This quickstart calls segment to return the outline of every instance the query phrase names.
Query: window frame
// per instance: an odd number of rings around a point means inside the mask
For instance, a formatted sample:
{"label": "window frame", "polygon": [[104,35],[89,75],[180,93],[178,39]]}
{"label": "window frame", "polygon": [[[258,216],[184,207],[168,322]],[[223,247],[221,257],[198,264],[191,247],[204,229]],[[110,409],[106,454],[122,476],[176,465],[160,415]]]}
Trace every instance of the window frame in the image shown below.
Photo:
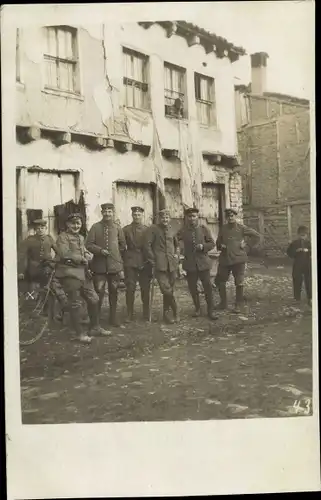
{"label": "window frame", "polygon": [[[65,25],[52,25],[43,27],[44,32],[43,32],[45,39],[45,44],[47,43],[48,29],[55,29],[55,55],[49,54],[46,52],[47,48],[46,47],[43,53],[43,58],[44,64],[43,77],[44,81],[43,88],[44,92],[64,95],[72,97],[81,97],[80,59],[79,56],[79,31],[76,27]],[[71,33],[71,40],[72,58],[59,57],[58,34],[59,30],[65,32]],[[72,90],[59,87],[60,76],[59,63],[72,65]],[[57,75],[56,79],[57,81],[57,86],[49,85],[47,80],[45,62],[50,60],[55,62]]]}
{"label": "window frame", "polygon": [[[216,103],[215,94],[215,78],[196,72],[194,72],[194,89],[195,99],[197,111],[197,118],[200,125],[204,127],[217,127]],[[201,92],[201,80],[206,81],[208,86],[208,95],[211,99],[205,99],[197,96],[197,79],[199,82],[200,94]],[[202,122],[200,118],[200,113],[198,103],[202,104],[207,106],[208,112],[207,114],[208,118],[207,123]]]}
{"label": "window frame", "polygon": [[[183,120],[188,118],[187,97],[187,81],[186,83],[187,72],[186,68],[177,65],[164,60],[164,102],[165,100],[164,107],[164,114],[166,118],[174,118]],[[182,79],[182,91],[178,91],[171,89],[165,87],[166,82],[165,81],[165,73],[166,69],[173,70],[180,74]],[[166,92],[177,94],[177,98],[181,98],[183,95],[183,106],[181,115],[173,114],[168,113],[166,109],[170,107],[170,105],[166,104],[166,99],[174,99],[174,97],[167,96]]]}
{"label": "window frame", "polygon": [[[149,67],[149,57],[148,55],[131,48],[122,45],[122,51],[123,73],[122,79],[123,93],[123,103],[125,107],[129,108],[138,109],[144,111],[151,111],[150,92]],[[131,78],[124,74],[125,72],[125,68],[124,63],[126,54],[132,56],[143,61],[142,66],[142,73],[143,81],[138,80]],[[136,88],[141,90],[143,98],[142,97],[143,107],[139,107],[135,105],[134,93],[133,96],[133,105],[128,105],[127,92],[128,87],[129,89]]]}

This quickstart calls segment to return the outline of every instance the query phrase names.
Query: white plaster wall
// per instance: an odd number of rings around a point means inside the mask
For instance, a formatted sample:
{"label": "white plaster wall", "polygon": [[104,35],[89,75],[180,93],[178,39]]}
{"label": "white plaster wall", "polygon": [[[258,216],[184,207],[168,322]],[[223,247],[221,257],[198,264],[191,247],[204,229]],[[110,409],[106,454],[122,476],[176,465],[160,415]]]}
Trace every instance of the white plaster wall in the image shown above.
{"label": "white plaster wall", "polygon": [[[157,124],[161,142],[163,148],[178,149],[178,129],[176,120],[164,117],[164,61],[186,67],[186,76],[189,120],[196,121],[196,111],[194,87],[194,71],[215,78],[217,118],[217,128],[198,127],[200,148],[204,151],[233,155],[237,153],[235,107],[232,65],[228,58],[218,59],[214,52],[207,54],[201,45],[189,46],[183,37],[175,35],[167,39],[165,30],[156,24],[145,30],[136,23],[116,24],[109,25],[107,21],[106,25],[84,25],[79,28],[78,38],[80,57],[80,76],[82,99],[75,99],[43,93],[43,60],[44,42],[41,28],[24,28],[21,33],[21,69],[25,88],[17,87],[17,110],[16,115],[17,125],[41,125],[54,128],[107,135],[125,135],[122,124],[124,119],[122,92],[123,65],[122,50],[123,45],[146,54],[150,59],[149,74],[152,112]],[[130,118],[127,119],[130,138],[147,145],[152,141],[151,113],[141,111],[140,116],[146,122],[142,124]],[[103,40],[106,48],[106,76],[104,72]]]}
{"label": "white plaster wall", "polygon": [[[137,152],[130,152],[122,154],[112,148],[97,152],[88,151],[86,148],[74,143],[62,146],[58,148],[46,140],[41,140],[25,145],[17,144],[16,153],[16,165],[24,167],[37,166],[44,169],[61,171],[72,170],[80,173],[80,189],[84,189],[89,225],[100,219],[100,210],[99,205],[104,202],[113,201],[113,182],[124,180],[128,182],[150,183],[155,181],[154,171],[150,159]],[[224,168],[210,166],[204,161],[204,174],[203,181],[216,183],[225,184],[225,196],[227,207],[229,204],[229,174]],[[178,161],[171,161],[164,158],[164,177],[180,179],[180,166]]]}

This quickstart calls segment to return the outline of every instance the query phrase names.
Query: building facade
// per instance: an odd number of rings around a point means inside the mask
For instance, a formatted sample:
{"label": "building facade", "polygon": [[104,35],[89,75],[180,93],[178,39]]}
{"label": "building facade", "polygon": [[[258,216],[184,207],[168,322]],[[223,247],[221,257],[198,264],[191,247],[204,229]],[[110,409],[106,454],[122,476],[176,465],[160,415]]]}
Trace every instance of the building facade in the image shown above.
{"label": "building facade", "polygon": [[302,224],[310,226],[310,112],[308,100],[266,91],[267,53],[256,53],[251,56],[252,70],[252,81],[249,87],[237,86],[235,90],[239,152],[242,162],[243,214],[246,222],[257,227],[265,235],[267,252],[274,256],[280,256],[288,243],[295,235],[298,226]]}
{"label": "building facade", "polygon": [[[39,213],[48,220],[50,233],[55,236],[59,230],[59,217],[67,207],[83,203],[87,228],[100,218],[100,203],[114,202],[118,219],[123,226],[130,221],[130,206],[141,203],[145,208],[145,224],[151,224],[161,203],[170,208],[174,223],[180,224],[183,217],[182,190],[182,155],[181,136],[183,128],[187,143],[194,141],[193,155],[198,147],[201,158],[201,215],[216,237],[224,207],[232,205],[241,210],[242,204],[241,178],[238,173],[236,120],[232,64],[245,50],[186,22],[157,22],[76,26],[52,26],[17,29],[16,66],[16,138],[18,239],[27,236],[32,218]],[[165,185],[165,194],[159,193],[153,160],[150,152],[156,132],[161,150],[161,172]]]}

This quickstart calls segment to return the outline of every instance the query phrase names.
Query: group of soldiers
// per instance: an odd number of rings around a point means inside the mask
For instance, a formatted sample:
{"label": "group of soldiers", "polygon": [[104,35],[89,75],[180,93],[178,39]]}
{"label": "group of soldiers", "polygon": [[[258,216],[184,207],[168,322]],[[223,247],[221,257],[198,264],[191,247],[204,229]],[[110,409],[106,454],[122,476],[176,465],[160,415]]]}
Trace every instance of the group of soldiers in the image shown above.
{"label": "group of soldiers", "polygon": [[[81,342],[90,343],[95,335],[110,335],[110,331],[105,330],[100,324],[101,311],[107,284],[109,304],[109,325],[120,326],[117,316],[118,291],[121,280],[125,278],[127,314],[126,323],[134,320],[134,306],[136,286],[139,282],[143,309],[143,320],[150,321],[150,293],[152,281],[156,278],[163,297],[163,318],[166,323],[180,322],[178,303],[175,294],[175,285],[181,257],[194,307],[193,317],[199,317],[201,312],[198,282],[202,282],[207,308],[207,315],[210,320],[217,320],[215,309],[227,309],[226,282],[232,272],[236,288],[236,301],[235,312],[239,311],[244,302],[243,287],[245,266],[247,259],[247,245],[245,237],[255,238],[255,245],[260,242],[260,235],[255,231],[236,222],[237,211],[231,208],[226,209],[227,223],[221,226],[216,243],[208,228],[200,222],[198,208],[185,209],[185,222],[179,231],[175,232],[170,224],[170,214],[167,209],[159,210],[159,222],[148,227],[143,224],[144,209],[138,206],[132,207],[132,223],[123,228],[115,221],[115,210],[112,203],[101,204],[102,219],[91,227],[85,240],[80,233],[83,222],[81,214],[74,213],[67,216],[65,232],[60,233],[56,241],[48,234],[45,220],[34,220],[35,234],[22,241],[18,256],[18,277],[43,286],[50,280],[50,285],[60,304],[62,312],[69,311],[72,328]],[[209,253],[216,246],[220,253],[218,270],[215,281],[220,297],[220,303],[214,307],[213,288],[210,277],[212,262]],[[82,299],[86,301],[90,328],[84,333],[82,317]],[[56,254],[52,259],[52,249]]]}

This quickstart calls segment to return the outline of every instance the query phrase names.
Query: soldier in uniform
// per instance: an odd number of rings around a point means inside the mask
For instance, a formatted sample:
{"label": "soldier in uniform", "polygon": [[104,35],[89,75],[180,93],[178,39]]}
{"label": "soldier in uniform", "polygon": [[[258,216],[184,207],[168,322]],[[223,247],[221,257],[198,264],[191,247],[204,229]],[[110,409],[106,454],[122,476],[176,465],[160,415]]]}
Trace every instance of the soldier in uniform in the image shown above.
{"label": "soldier in uniform", "polygon": [[114,205],[110,203],[101,204],[102,220],[94,224],[89,231],[86,241],[86,247],[93,255],[91,267],[95,289],[99,297],[99,311],[101,309],[105,293],[106,282],[108,289],[110,311],[109,320],[111,325],[116,326],[120,325],[116,317],[118,294],[118,289],[123,271],[123,255],[126,249],[125,237],[121,228],[114,220]]}
{"label": "soldier in uniform", "polygon": [[220,228],[216,244],[218,251],[221,251],[219,261],[218,269],[215,281],[219,291],[220,297],[220,303],[218,308],[223,310],[227,308],[226,288],[226,284],[232,271],[236,289],[236,294],[235,313],[239,312],[244,303],[243,286],[245,270],[245,266],[247,261],[247,245],[244,239],[246,237],[254,238],[256,244],[260,242],[260,237],[259,233],[252,229],[236,222],[237,211],[231,207],[225,210],[227,218],[227,223]]}
{"label": "soldier in uniform", "polygon": [[43,286],[47,283],[48,277],[54,266],[52,254],[52,250],[56,253],[57,249],[53,239],[47,232],[47,221],[42,219],[36,219],[33,223],[35,234],[29,236],[22,242],[18,251],[18,279],[27,279],[27,280],[32,288],[34,283],[38,283]]}
{"label": "soldier in uniform", "polygon": [[[83,236],[79,234],[82,224],[82,215],[75,213],[68,215],[66,223],[67,229],[58,236],[56,244],[57,248],[57,252],[56,277],[60,282],[68,298],[68,306],[72,326],[81,342],[86,343],[91,343],[92,336],[101,335],[109,335],[110,333],[102,328],[99,324],[98,304],[99,300],[93,286],[91,274],[88,269],[88,253],[85,248]],[[87,335],[82,331],[81,305],[82,307],[81,297],[87,302],[87,308],[90,321],[90,329]]]}
{"label": "soldier in uniform", "polygon": [[[168,210],[164,209],[159,212],[160,222],[149,227],[146,232],[145,243],[144,245],[146,257],[152,268],[159,285],[163,298],[163,311],[164,321],[168,323],[179,322],[179,316],[177,303],[174,294],[174,287],[178,269],[179,251],[179,244],[176,236],[173,230],[169,224],[170,220],[170,215]],[[173,315],[173,319],[169,317],[169,310],[172,309]]]}
{"label": "soldier in uniform", "polygon": [[143,249],[143,242],[144,234],[148,227],[142,224],[142,217],[145,209],[136,206],[131,208],[132,214],[133,222],[123,228],[127,249],[124,255],[125,280],[126,288],[127,322],[133,321],[135,293],[137,281],[139,282],[143,307],[143,316],[145,320],[149,320],[149,298],[151,278],[151,266],[144,260]]}
{"label": "soldier in uniform", "polygon": [[178,233],[177,238],[183,245],[183,251],[184,255],[183,268],[186,271],[188,287],[192,297],[195,308],[194,318],[200,316],[200,303],[199,292],[197,287],[198,279],[202,282],[206,299],[208,316],[211,320],[215,320],[219,318],[213,313],[213,291],[210,277],[211,261],[207,253],[214,248],[215,244],[209,230],[206,226],[199,223],[199,210],[196,208],[190,208],[185,211],[187,222]]}

